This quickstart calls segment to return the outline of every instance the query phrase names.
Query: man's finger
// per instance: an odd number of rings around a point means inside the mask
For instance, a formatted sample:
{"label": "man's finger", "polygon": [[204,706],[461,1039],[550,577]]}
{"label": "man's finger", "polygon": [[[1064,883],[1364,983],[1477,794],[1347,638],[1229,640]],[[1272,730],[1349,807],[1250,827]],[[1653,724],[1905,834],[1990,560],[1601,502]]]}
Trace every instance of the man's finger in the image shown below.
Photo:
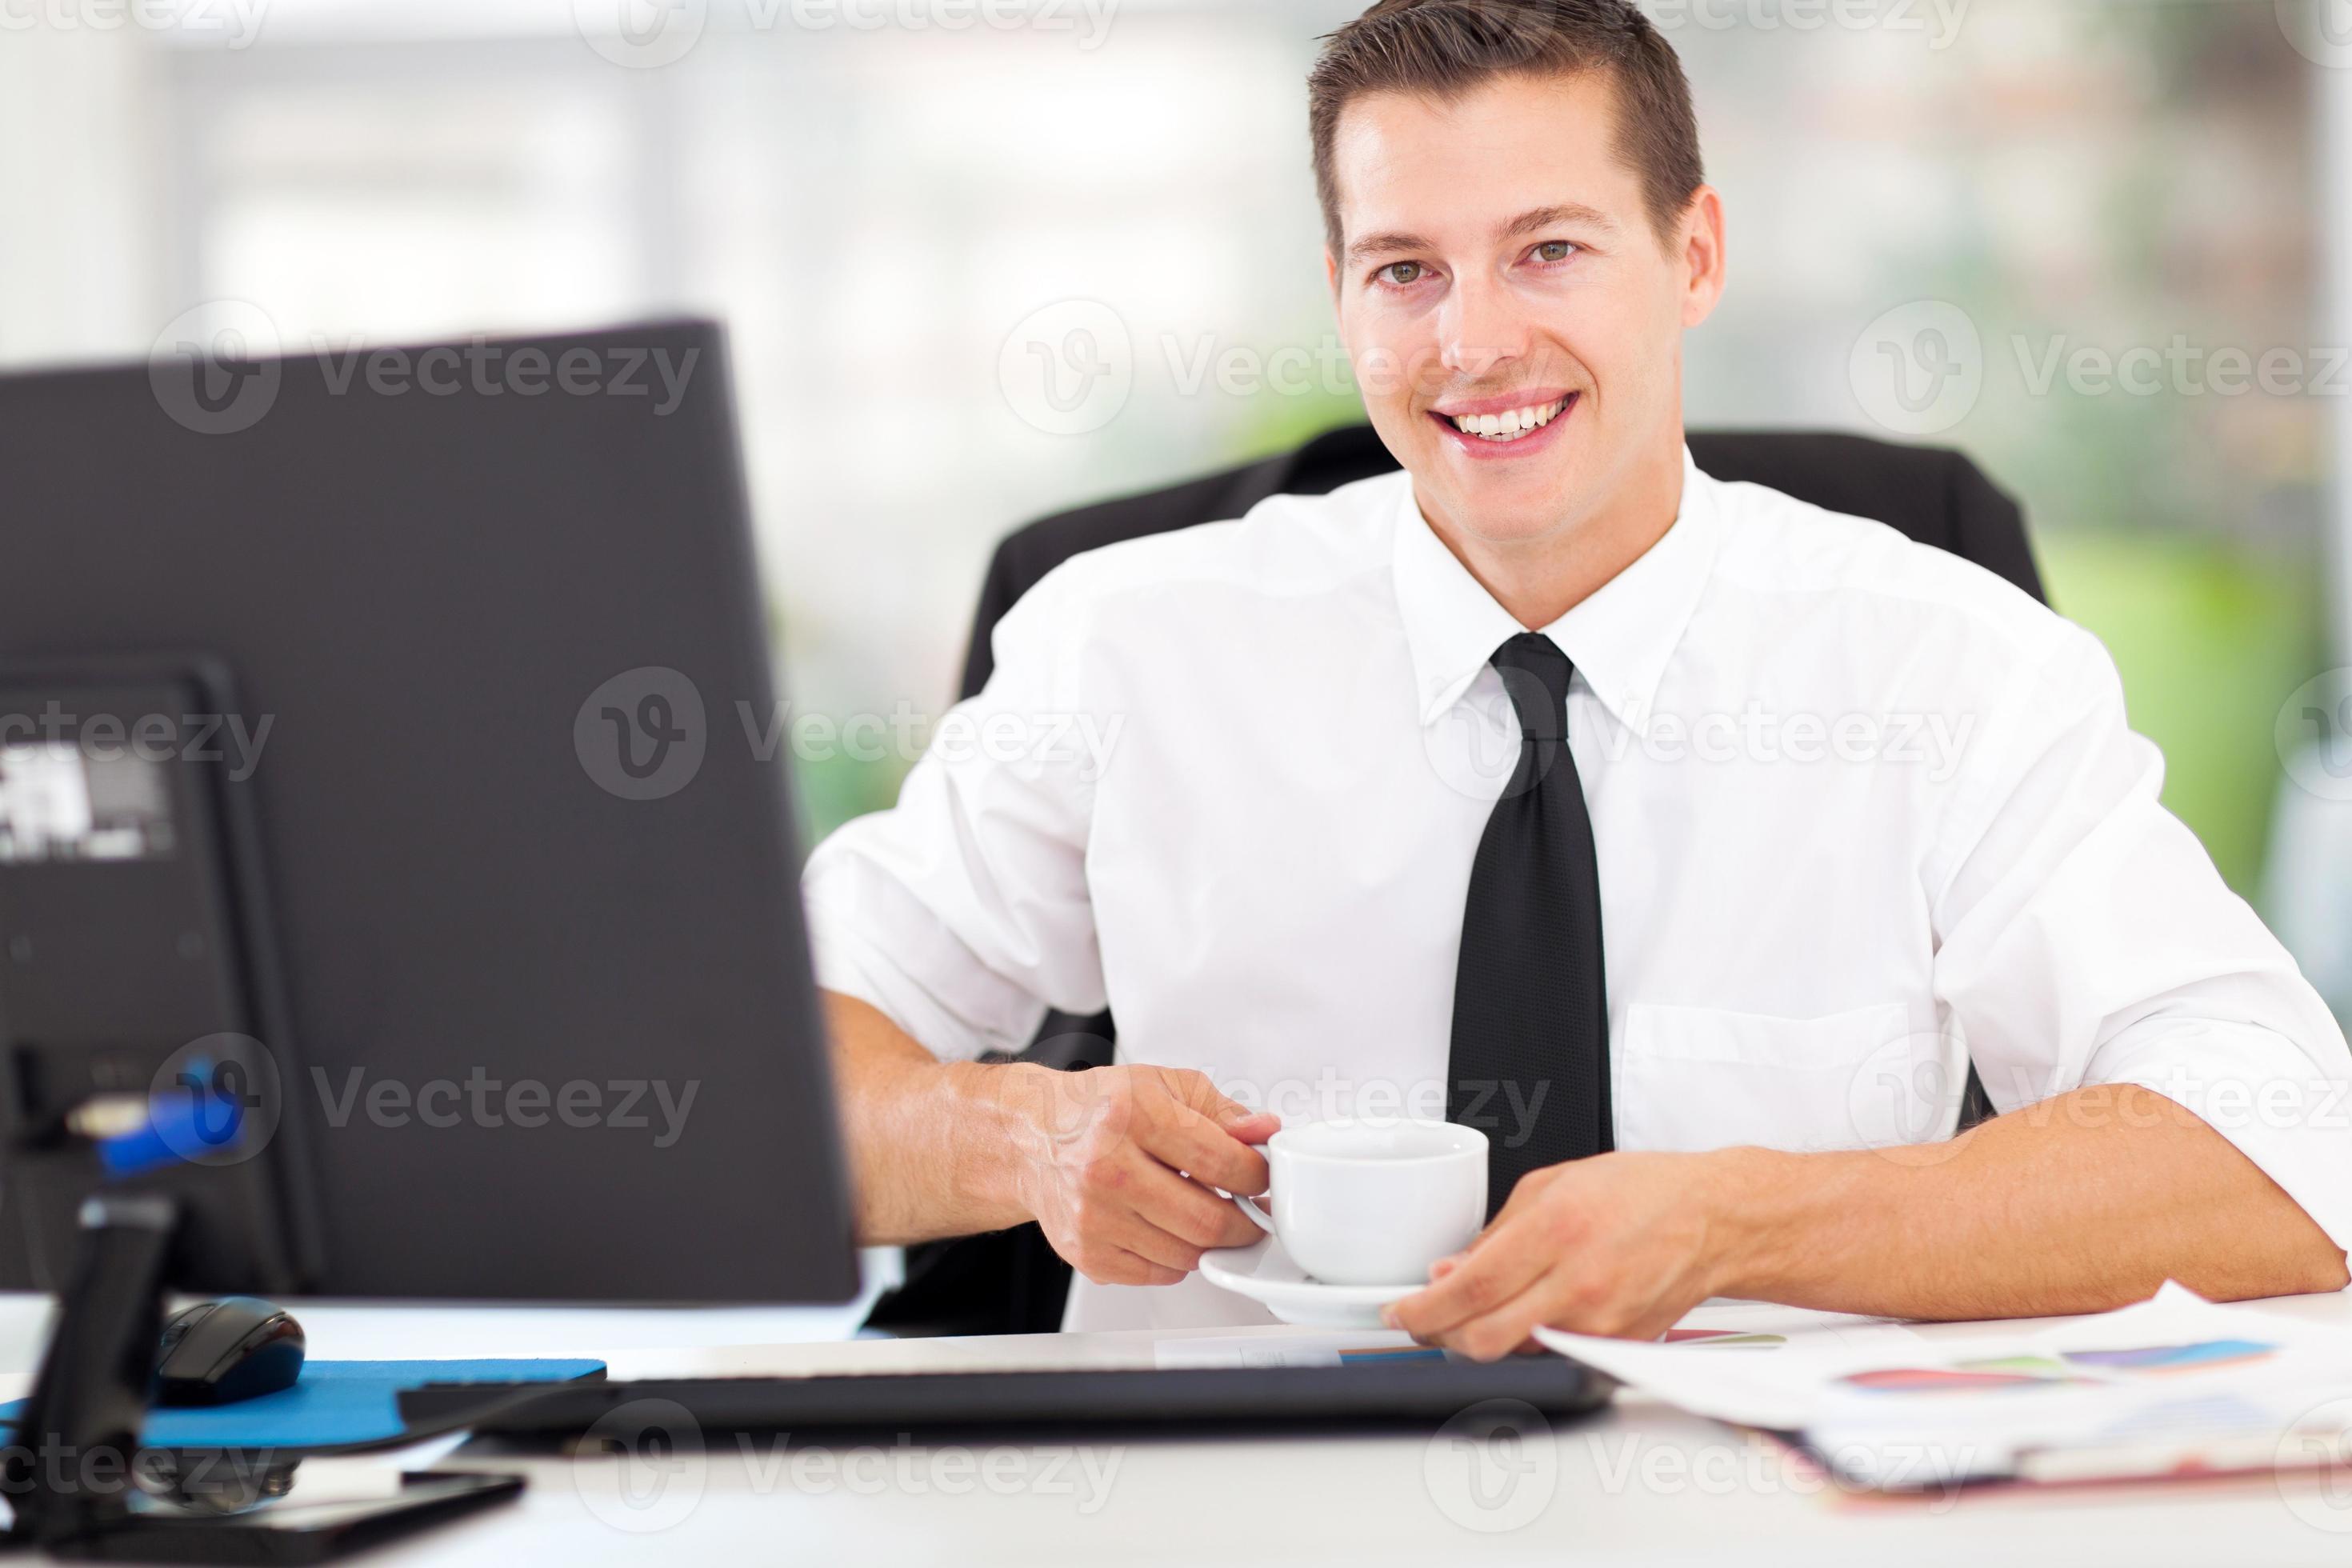
{"label": "man's finger", "polygon": [[1180,1277],[1196,1269],[1202,1247],[1163,1228],[1131,1209],[1097,1217],[1088,1227],[1089,1237],[1106,1245],[1130,1252],[1158,1267],[1175,1270]]}
{"label": "man's finger", "polygon": [[1535,1328],[1549,1321],[1552,1315],[1553,1278],[1545,1274],[1534,1285],[1489,1311],[1435,1336],[1435,1343],[1479,1361],[1494,1361],[1514,1353],[1529,1343]]}
{"label": "man's finger", "polygon": [[1206,1075],[1192,1069],[1162,1069],[1161,1079],[1174,1101],[1200,1113],[1244,1142],[1261,1142],[1279,1129],[1279,1118],[1270,1112],[1256,1111],[1222,1093]]}
{"label": "man's finger", "polygon": [[1138,1180],[1135,1205],[1139,1215],[1149,1223],[1202,1249],[1251,1245],[1265,1234],[1231,1202],[1199,1182],[1150,1162],[1144,1162],[1147,1168]]}
{"label": "man's finger", "polygon": [[1196,1180],[1234,1194],[1255,1194],[1265,1192],[1271,1183],[1266,1160],[1244,1142],[1250,1136],[1270,1136],[1279,1119],[1265,1116],[1266,1129],[1261,1133],[1245,1118],[1237,1133],[1189,1106],[1171,1100],[1143,1120],[1136,1137],[1145,1152],[1173,1170],[1184,1172]]}
{"label": "man's finger", "polygon": [[1385,1308],[1382,1318],[1391,1327],[1402,1329],[1426,1342],[1495,1310],[1522,1292],[1558,1260],[1541,1232],[1523,1217],[1501,1227],[1458,1259],[1454,1267],[1423,1290]]}
{"label": "man's finger", "polygon": [[1185,1277],[1185,1271],[1159,1264],[1126,1249],[1108,1246],[1100,1246],[1091,1250],[1080,1248],[1076,1256],[1063,1253],[1064,1260],[1089,1279],[1103,1284],[1163,1286],[1179,1282]]}

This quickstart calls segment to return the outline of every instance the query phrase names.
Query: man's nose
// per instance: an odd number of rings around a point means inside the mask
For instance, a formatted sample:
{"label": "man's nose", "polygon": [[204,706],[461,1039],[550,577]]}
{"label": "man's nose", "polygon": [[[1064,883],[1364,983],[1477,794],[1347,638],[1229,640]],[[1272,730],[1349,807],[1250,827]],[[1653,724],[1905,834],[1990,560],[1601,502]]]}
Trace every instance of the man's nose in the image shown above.
{"label": "man's nose", "polygon": [[1438,325],[1444,363],[1448,370],[1466,379],[1481,379],[1496,364],[1524,356],[1531,327],[1519,303],[1499,281],[1474,275],[1460,280],[1441,307]]}

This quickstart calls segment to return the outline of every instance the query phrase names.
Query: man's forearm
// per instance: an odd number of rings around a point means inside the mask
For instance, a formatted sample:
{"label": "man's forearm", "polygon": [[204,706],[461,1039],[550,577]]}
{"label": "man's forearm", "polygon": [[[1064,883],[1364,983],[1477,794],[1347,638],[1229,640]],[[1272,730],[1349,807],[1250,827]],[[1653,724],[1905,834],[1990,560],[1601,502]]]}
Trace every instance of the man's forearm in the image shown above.
{"label": "man's forearm", "polygon": [[1791,1154],[1748,1148],[1721,1154],[1710,1190],[1724,1243],[1717,1292],[1820,1308],[1916,1318],[1968,1319],[2097,1311],[2147,1298],[2168,1278],[2219,1300],[2336,1289],[2347,1284],[2346,1257],[2301,1208],[2225,1138],[2173,1100],[2136,1086],[2091,1086],[1993,1121],[1948,1143],[1830,1154]]}
{"label": "man's forearm", "polygon": [[1017,1200],[1012,1169],[1021,1133],[1008,1079],[1041,1068],[942,1062],[873,1007],[855,998],[827,992],[823,997],[831,1035],[836,1086],[853,1177],[859,1239],[866,1245],[899,1245],[1008,1227],[1032,1217]]}

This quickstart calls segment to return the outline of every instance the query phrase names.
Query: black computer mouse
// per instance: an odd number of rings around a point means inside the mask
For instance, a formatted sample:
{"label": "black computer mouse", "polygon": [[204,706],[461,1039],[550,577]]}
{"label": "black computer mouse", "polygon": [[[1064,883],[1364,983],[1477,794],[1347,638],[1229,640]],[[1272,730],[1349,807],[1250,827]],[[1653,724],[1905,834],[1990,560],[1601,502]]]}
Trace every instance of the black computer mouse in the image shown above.
{"label": "black computer mouse", "polygon": [[215,1405],[246,1400],[293,1387],[305,1360],[307,1342],[303,1330],[289,1313],[264,1300],[249,1297],[230,1297],[190,1306],[168,1320],[161,1337],[154,1402],[164,1406]]}

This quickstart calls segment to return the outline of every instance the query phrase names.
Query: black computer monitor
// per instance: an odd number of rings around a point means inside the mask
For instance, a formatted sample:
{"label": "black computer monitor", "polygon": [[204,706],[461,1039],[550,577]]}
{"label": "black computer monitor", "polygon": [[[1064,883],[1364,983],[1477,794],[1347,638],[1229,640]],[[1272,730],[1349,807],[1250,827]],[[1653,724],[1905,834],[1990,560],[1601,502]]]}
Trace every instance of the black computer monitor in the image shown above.
{"label": "black computer monitor", "polygon": [[[115,1086],[212,1033],[268,1038],[283,1103],[272,1163],[287,1238],[255,1249],[279,1268],[246,1286],[341,1297],[676,1302],[839,1301],[857,1286],[839,1137],[803,926],[788,751],[754,743],[775,721],[770,641],[749,526],[722,331],[685,321],[574,337],[388,350],[323,344],[258,363],[209,358],[216,344],[163,345],[147,364],[0,377],[0,695],[76,684],[119,710],[153,703],[176,737],[164,755],[207,750],[248,889],[224,873],[262,996],[246,1006],[187,1012],[182,1038],[125,1039],[114,993],[127,976],[177,963],[166,941],[210,942],[194,921],[151,931],[156,868],[208,849],[182,825],[179,846],[143,853],[131,836],[0,859],[0,927],[11,886],[41,881],[41,910],[70,912],[58,931],[0,930],[0,1026],[11,1051],[41,1053],[49,1099]],[[68,1194],[47,1193],[51,1211],[0,1225],[0,1283],[48,1286],[57,1279]],[[55,727],[0,702],[0,744],[33,770]],[[106,1082],[59,1079],[59,1046],[86,1048]],[[163,712],[179,700],[233,711]],[[107,964],[134,937],[136,964]]]}
{"label": "black computer monitor", "polygon": [[249,360],[232,339],[161,345],[149,363],[0,377],[0,1283],[74,1291],[32,1413],[79,1432],[137,1432],[136,1382],[117,1365],[154,1285],[360,1298],[674,1303],[843,1301],[858,1285],[842,1150],[802,920],[789,755],[770,745],[776,704],[720,331],[688,321],[572,337],[387,349],[334,343]]}

